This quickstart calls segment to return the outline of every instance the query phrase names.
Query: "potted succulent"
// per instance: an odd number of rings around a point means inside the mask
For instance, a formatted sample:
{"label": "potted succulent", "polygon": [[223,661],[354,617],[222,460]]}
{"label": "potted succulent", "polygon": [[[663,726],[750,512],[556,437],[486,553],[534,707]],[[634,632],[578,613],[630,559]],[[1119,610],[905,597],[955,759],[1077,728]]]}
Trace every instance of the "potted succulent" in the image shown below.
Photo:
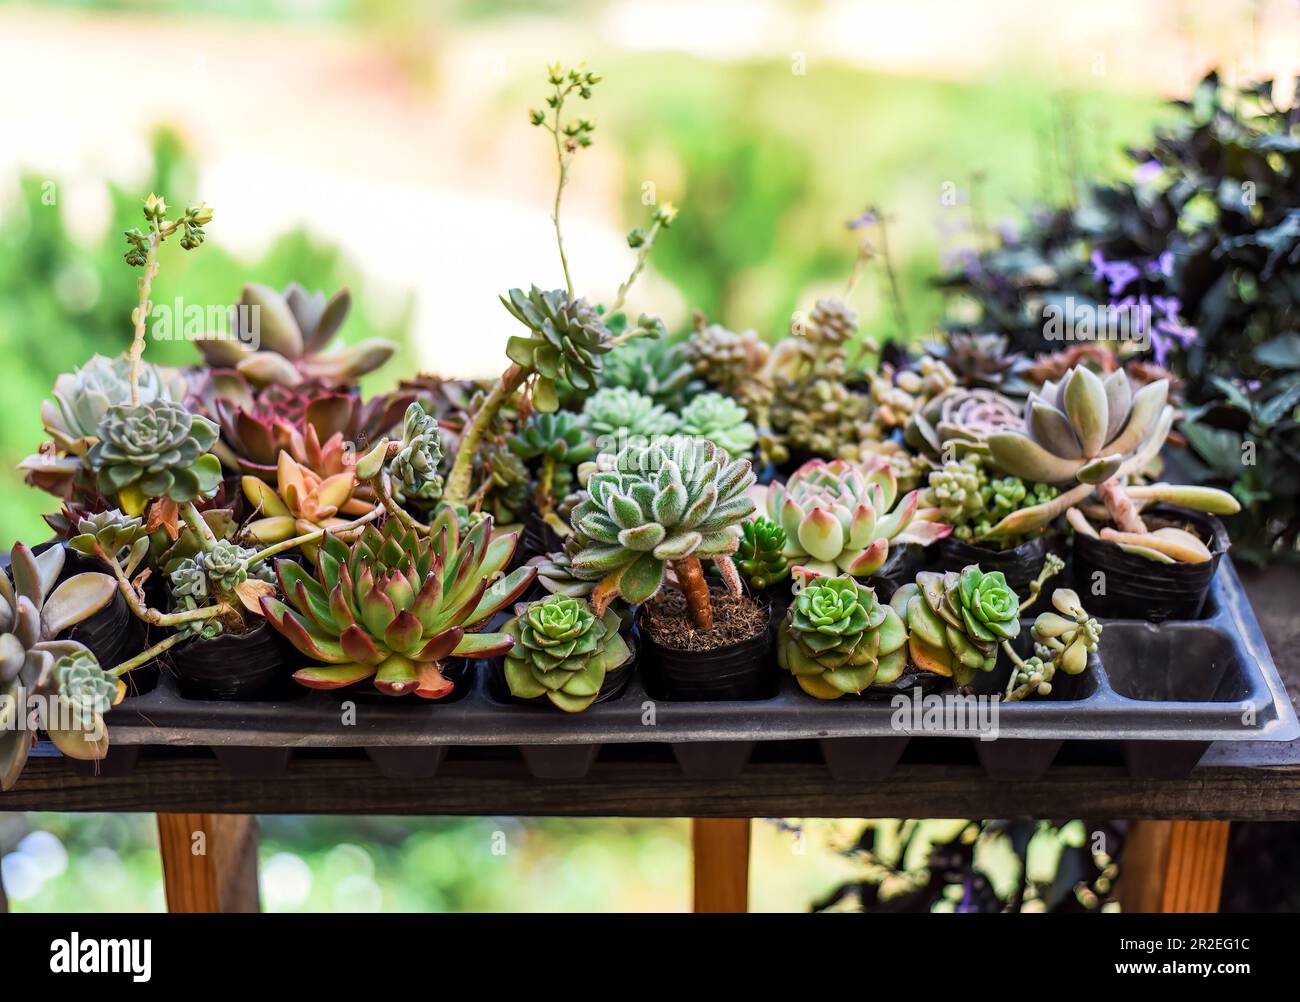
{"label": "potted succulent", "polygon": [[[643,647],[643,669],[650,687],[666,698],[756,698],[771,690],[769,635],[770,606],[741,594],[740,580],[730,559],[742,535],[741,525],[756,507],[746,492],[755,480],[749,461],[734,459],[708,440],[674,436],[645,446],[628,445],[588,479],[584,496],[572,513],[576,545],[570,566],[574,576],[597,582],[591,596],[597,609],[603,609],[616,595],[631,605],[642,605],[639,615]],[[710,559],[721,569],[725,589],[710,589],[700,561]],[[672,590],[660,591],[670,577]]]}
{"label": "potted succulent", "polygon": [[523,539],[526,555],[535,556],[559,549],[571,530],[555,511],[558,502],[575,487],[577,466],[594,458],[596,449],[579,417],[566,410],[554,413],[535,413],[506,440],[510,450],[522,460],[535,464],[532,508],[525,522]]}
{"label": "potted succulent", "polygon": [[586,599],[553,594],[517,609],[516,615],[502,626],[501,631],[516,640],[503,659],[501,675],[512,698],[521,701],[545,701],[565,712],[574,713],[587,709],[591,704],[618,696],[626,686],[635,664],[635,649],[624,636],[625,627],[617,611],[611,607],[600,616]]}
{"label": "potted succulent", "polygon": [[292,674],[295,681],[312,689],[340,689],[370,679],[381,694],[394,697],[412,693],[426,699],[441,699],[452,693],[459,669],[444,674],[444,663],[451,658],[477,658],[503,654],[514,645],[511,635],[486,629],[490,620],[525,591],[536,572],[531,566],[497,577],[509,562],[517,540],[513,534],[492,538],[492,518],[484,517],[463,536],[455,511],[445,507],[425,533],[389,517],[379,529],[368,524],[350,546],[328,533],[317,553],[314,577],[294,561],[278,559],[275,570],[287,602],[268,594],[259,600],[268,622],[311,662]]}
{"label": "potted succulent", "polygon": [[915,490],[899,498],[895,473],[890,463],[873,456],[861,465],[842,460],[810,460],[793,473],[784,484],[776,483],[759,490],[769,519],[781,525],[786,539],[784,554],[798,578],[845,573],[860,579],[872,578],[890,596],[900,581],[909,579],[919,550],[948,535],[953,529],[939,520],[937,509],[920,507],[921,493]]}
{"label": "potted succulent", "polygon": [[[1215,488],[1136,482],[1155,460],[1170,431],[1175,411],[1167,402],[1169,380],[1156,380],[1133,392],[1128,376],[1120,369],[1102,378],[1084,366],[1069,369],[1059,383],[1050,381],[1028,397],[1024,431],[999,431],[988,438],[991,460],[1004,471],[1024,479],[1060,485],[1063,493],[1050,501],[1019,510],[1003,518],[988,535],[999,539],[1040,528],[1064,513],[1074,531],[1074,574],[1093,596],[1093,607],[1104,615],[1193,618],[1199,615],[1219,560],[1229,543],[1217,515],[1234,513],[1241,507],[1233,496]],[[1142,510],[1162,501],[1182,510],[1156,509],[1144,520]],[[1089,504],[1094,493],[1101,505]]]}

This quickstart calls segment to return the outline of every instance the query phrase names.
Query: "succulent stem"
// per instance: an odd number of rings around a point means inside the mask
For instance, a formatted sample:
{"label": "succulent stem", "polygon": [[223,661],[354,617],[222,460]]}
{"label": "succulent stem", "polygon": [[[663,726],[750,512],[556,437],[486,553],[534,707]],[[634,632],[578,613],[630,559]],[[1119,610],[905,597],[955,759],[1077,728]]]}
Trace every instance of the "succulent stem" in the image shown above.
{"label": "succulent stem", "polygon": [[510,397],[523,383],[530,371],[513,363],[503,374],[476,412],[464,434],[444,491],[444,500],[452,506],[465,505],[469,499],[474,458],[484,434],[493,423],[502,407]]}
{"label": "succulent stem", "polygon": [[184,633],[174,633],[131,658],[109,670],[109,674],[120,677],[137,668],[144,666],[161,654],[189,637]]}
{"label": "succulent stem", "polygon": [[699,557],[689,556],[678,560],[671,561],[671,566],[684,596],[693,623],[700,630],[712,630],[714,623],[710,597],[708,588]]}
{"label": "succulent stem", "polygon": [[[622,309],[629,291],[643,271],[656,236],[662,227],[662,220],[656,216],[645,236],[636,256],[633,268],[626,280],[619,287],[615,299],[609,310],[609,315],[614,315]],[[630,328],[615,338],[613,344],[617,346],[637,336],[640,332],[638,328]]]}
{"label": "succulent stem", "polygon": [[200,547],[205,551],[210,551],[215,545],[217,540],[209,525],[197,510],[192,502],[186,502],[179,507],[182,518],[198,539]]}
{"label": "succulent stem", "polygon": [[1117,478],[1113,477],[1097,486],[1097,493],[1105,505],[1118,529],[1130,533],[1144,533],[1148,531],[1133,502]]}
{"label": "succulent stem", "polygon": [[889,285],[891,303],[899,330],[900,343],[907,343],[910,339],[908,332],[909,326],[889,246],[885,214],[882,210],[878,215],[878,225],[880,234],[882,263]]}
{"label": "succulent stem", "polygon": [[133,339],[130,351],[130,362],[129,381],[132,406],[139,406],[139,392],[138,381],[140,362],[145,347],[147,318],[151,308],[151,290],[153,281],[158,272],[158,253],[160,238],[155,224],[151,229],[148,238],[148,249],[142,276],[138,279],[139,299],[137,307],[133,314],[134,326]]}

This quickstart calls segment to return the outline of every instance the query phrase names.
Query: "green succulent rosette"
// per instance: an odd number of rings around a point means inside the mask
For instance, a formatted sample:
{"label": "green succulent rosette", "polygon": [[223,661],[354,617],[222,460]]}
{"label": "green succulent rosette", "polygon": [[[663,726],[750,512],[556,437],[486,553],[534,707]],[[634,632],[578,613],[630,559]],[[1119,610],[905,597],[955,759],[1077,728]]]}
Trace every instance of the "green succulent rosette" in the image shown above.
{"label": "green succulent rosette", "polygon": [[802,689],[818,699],[837,699],[844,695],[860,693],[873,684],[892,682],[901,675],[907,664],[907,628],[896,610],[877,601],[873,590],[848,575],[815,579],[799,592],[781,624],[777,649],[779,666],[791,672]]}
{"label": "green succulent rosette", "polygon": [[531,604],[501,629],[517,639],[504,660],[504,674],[511,693],[521,699],[547,698],[554,705],[567,712],[581,712],[595,701],[607,674],[627,661],[632,654],[619,629],[621,620],[612,608],[599,618],[590,604],[583,599],[554,594]]}
{"label": "green succulent rosette", "polygon": [[181,404],[161,398],[151,403],[116,405],[108,409],[98,429],[98,440],[86,457],[104,493],[117,497],[127,515],[138,515],[150,498],[165,498],[181,504],[213,493],[222,478],[220,460],[209,451],[219,437],[216,423],[192,413]]}
{"label": "green succulent rosette", "polygon": [[742,534],[733,561],[741,575],[753,588],[763,589],[787,578],[790,573],[789,563],[784,553],[787,542],[785,532],[780,524],[764,517],[760,516],[741,524]]}
{"label": "green succulent rosette", "polygon": [[710,440],[734,456],[744,455],[753,449],[757,440],[757,432],[745,409],[733,400],[718,393],[708,392],[695,397],[682,411],[680,429],[682,433]]}
{"label": "green succulent rosette", "polygon": [[444,480],[440,471],[443,457],[442,444],[437,417],[427,413],[417,400],[408,406],[404,416],[402,433],[396,455],[389,461],[388,468],[392,480],[394,497],[400,502],[411,500],[429,503],[435,501],[443,494]]}
{"label": "green succulent rosette", "polygon": [[589,434],[598,440],[604,439],[603,448],[613,451],[623,447],[630,438],[645,439],[670,435],[678,429],[680,422],[678,417],[650,398],[635,391],[617,387],[598,390],[583,404],[582,424]]}
{"label": "green succulent rosette", "polygon": [[564,290],[544,291],[533,285],[528,293],[513,288],[501,300],[506,309],[530,330],[529,336],[512,336],[507,343],[507,355],[512,361],[536,374],[532,397],[533,404],[542,412],[555,412],[559,405],[557,383],[562,381],[582,392],[594,391],[604,355],[613,348],[612,336],[600,313],[584,299],[571,299]]}
{"label": "green succulent rosette", "polygon": [[992,671],[996,664],[998,644],[1004,640],[1013,640],[1019,633],[1019,598],[1007,583],[1002,572],[984,572],[976,565],[968,565],[960,572],[920,572],[913,583],[906,584],[895,594],[890,604],[902,618],[909,631],[909,650],[912,662],[917,668],[953,678],[958,685],[969,685],[977,671]]}

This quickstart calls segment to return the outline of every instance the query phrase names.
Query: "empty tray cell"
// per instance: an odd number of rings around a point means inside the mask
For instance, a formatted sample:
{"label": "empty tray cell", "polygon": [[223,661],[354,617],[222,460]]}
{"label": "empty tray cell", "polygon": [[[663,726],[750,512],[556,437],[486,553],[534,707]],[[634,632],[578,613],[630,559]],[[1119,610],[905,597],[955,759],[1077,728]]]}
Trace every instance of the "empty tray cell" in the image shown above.
{"label": "empty tray cell", "polygon": [[754,741],[705,741],[701,742],[676,742],[671,746],[680,768],[689,777],[695,779],[726,779],[738,775],[748,763],[754,747]]}
{"label": "empty tray cell", "polygon": [[883,779],[892,773],[911,739],[908,735],[868,738],[841,738],[821,739],[819,743],[823,757],[832,778],[847,781],[870,781]]}
{"label": "empty tray cell", "polygon": [[1062,740],[1008,739],[997,739],[986,741],[976,739],[973,743],[980,761],[989,777],[995,780],[1028,780],[1040,778],[1051,765],[1062,744]]}
{"label": "empty tray cell", "polygon": [[245,778],[257,778],[283,775],[287,769],[292,753],[291,747],[260,746],[225,746],[212,746],[214,755],[223,768],[232,775]]}
{"label": "empty tray cell", "polygon": [[1191,773],[1208,747],[1210,742],[1186,741],[1142,741],[1134,740],[1124,742],[1124,752],[1130,775],[1136,779],[1182,779]]}
{"label": "empty tray cell", "polygon": [[1100,654],[1111,687],[1117,694],[1135,700],[1173,702],[1232,702],[1245,700],[1253,690],[1252,679],[1238,647],[1230,636],[1213,626],[1194,622],[1167,622],[1159,624],[1121,622],[1106,624],[1101,639]]}
{"label": "empty tray cell", "polygon": [[569,744],[565,745],[525,745],[520,747],[527,768],[534,777],[544,779],[578,779],[586,776],[595,760],[600,749],[600,744]]}
{"label": "empty tray cell", "polygon": [[447,749],[446,745],[408,746],[367,746],[366,752],[381,774],[390,779],[403,780],[420,780],[432,778],[438,771],[446,757]]}
{"label": "empty tray cell", "polygon": [[74,771],[80,776],[121,777],[130,774],[138,761],[142,748],[138,745],[111,745],[105,758],[99,761],[68,759]]}

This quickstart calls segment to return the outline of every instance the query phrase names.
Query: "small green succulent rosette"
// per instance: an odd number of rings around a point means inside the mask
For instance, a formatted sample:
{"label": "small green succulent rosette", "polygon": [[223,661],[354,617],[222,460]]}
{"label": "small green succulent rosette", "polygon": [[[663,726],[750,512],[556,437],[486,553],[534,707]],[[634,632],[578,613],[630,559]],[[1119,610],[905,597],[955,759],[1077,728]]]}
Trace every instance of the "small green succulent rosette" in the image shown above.
{"label": "small green succulent rosette", "polygon": [[149,499],[165,497],[179,504],[212,494],[221,480],[220,460],[209,451],[218,439],[218,425],[186,409],[184,405],[163,399],[148,403],[110,406],[98,428],[98,440],[88,452],[88,463],[96,473],[101,490],[117,497],[127,515],[139,515]]}
{"label": "small green succulent rosette", "polygon": [[877,601],[873,590],[846,574],[836,577],[815,579],[799,592],[781,624],[778,645],[778,664],[792,673],[803,691],[819,699],[837,699],[844,695],[860,693],[873,684],[892,682],[901,675],[907,664],[907,630],[896,610]]}
{"label": "small green succulent rosette", "polygon": [[590,604],[583,599],[555,594],[532,603],[501,629],[516,639],[514,646],[504,657],[504,674],[511,693],[519,699],[546,698],[558,708],[570,713],[583,711],[595,701],[607,674],[631,658],[631,651],[620,632],[620,618],[612,608],[599,618]]}

